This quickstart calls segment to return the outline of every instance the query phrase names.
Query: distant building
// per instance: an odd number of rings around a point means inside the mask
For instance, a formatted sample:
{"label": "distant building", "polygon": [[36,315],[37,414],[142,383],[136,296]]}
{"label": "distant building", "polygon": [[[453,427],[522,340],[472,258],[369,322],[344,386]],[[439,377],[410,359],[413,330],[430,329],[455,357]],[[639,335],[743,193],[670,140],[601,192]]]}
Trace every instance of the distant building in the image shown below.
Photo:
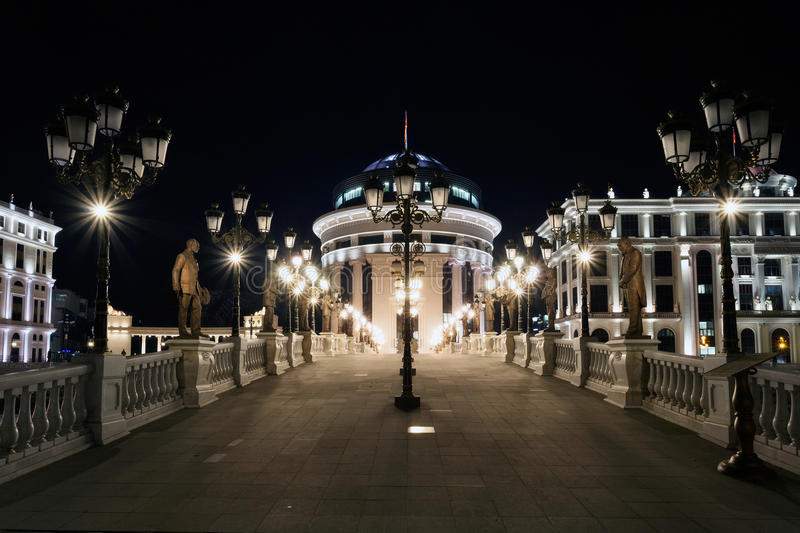
{"label": "distant building", "polygon": [[52,320],[55,330],[51,336],[51,345],[50,349],[54,352],[75,352],[85,350],[87,341],[90,333],[89,307],[87,299],[70,290],[54,288],[53,293]]}
{"label": "distant building", "polygon": [[56,250],[55,235],[61,228],[55,225],[52,218],[30,208],[26,209],[14,204],[12,195],[11,202],[0,202],[0,352],[3,361],[33,362],[46,360],[49,349],[50,335],[56,330],[51,320],[53,278],[52,273],[53,258]]}
{"label": "distant building", "polygon": [[[679,187],[678,195],[667,199],[648,198],[612,200],[618,210],[615,229],[610,242],[593,245],[588,278],[588,301],[590,316],[590,332],[604,340],[625,333],[628,320],[618,279],[621,256],[617,248],[618,239],[626,235],[642,253],[647,301],[644,324],[645,333],[661,341],[661,350],[691,355],[712,355],[722,349],[721,287],[718,200],[709,196],[685,197]],[[788,362],[800,362],[797,345],[800,340],[800,315],[798,259],[800,255],[800,198],[793,196],[797,179],[774,173],[766,184],[738,191],[736,216],[730,225],[734,276],[733,282],[741,350],[747,353],[776,351],[785,345]],[[549,265],[557,270],[558,296],[555,327],[572,337],[579,335],[581,318],[581,269],[575,244],[558,243],[553,252]],[[593,229],[601,229],[597,210],[605,200],[591,200],[587,224]],[[565,221],[568,231],[577,223],[574,201],[570,199],[561,204],[566,210]],[[536,229],[540,237],[553,238],[546,220]]]}

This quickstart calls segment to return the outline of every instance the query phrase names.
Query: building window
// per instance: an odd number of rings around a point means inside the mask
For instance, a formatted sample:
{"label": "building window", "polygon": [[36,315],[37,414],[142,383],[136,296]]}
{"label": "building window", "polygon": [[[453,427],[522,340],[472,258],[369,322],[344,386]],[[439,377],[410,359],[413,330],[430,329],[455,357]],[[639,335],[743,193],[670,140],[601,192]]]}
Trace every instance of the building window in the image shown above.
{"label": "building window", "polygon": [[47,253],[46,251],[42,251],[42,264],[41,273],[46,275],[47,271]]}
{"label": "building window", "polygon": [[12,296],[12,310],[11,319],[15,321],[22,321],[23,305],[23,298],[20,296]]}
{"label": "building window", "polygon": [[[370,321],[372,321],[372,264],[366,263],[362,269],[362,314]],[[311,312],[314,312],[313,307]]]}
{"label": "building window", "polygon": [[[403,243],[403,234],[398,232],[392,234],[392,242],[396,242]],[[414,234],[410,234],[409,238],[411,242],[422,242],[422,235],[418,233]]]}
{"label": "building window", "polygon": [[609,338],[609,334],[606,330],[602,328],[598,328],[591,332],[590,336],[596,338],[598,342],[604,343],[608,342]]}
{"label": "building window", "polygon": [[358,236],[358,245],[369,245],[382,244],[384,239],[382,234],[374,235]]}
{"label": "building window", "polygon": [[764,262],[764,275],[770,277],[777,277],[781,276],[781,268],[780,259],[766,259]]}
{"label": "building window", "polygon": [[654,269],[656,277],[667,277],[672,276],[672,255],[671,251],[654,251]]}
{"label": "building window", "polygon": [[753,310],[753,289],[752,284],[739,284],[739,310]]}
{"label": "building window", "polygon": [[562,309],[563,309],[562,317],[567,315],[567,311],[569,306],[567,298],[567,292],[563,291],[561,294]]}
{"label": "building window", "polygon": [[567,265],[566,260],[565,260],[561,262],[561,280],[562,284],[567,282]]}
{"label": "building window", "polygon": [[695,234],[698,236],[707,236],[711,235],[710,226],[710,217],[709,213],[694,213],[695,229]]}
{"label": "building window", "polygon": [[431,234],[431,243],[436,244],[447,244],[451,245],[456,243],[456,236],[452,235]]}
{"label": "building window", "polygon": [[[452,265],[448,263],[443,265],[442,272],[443,279],[442,280],[442,313],[452,313]],[[501,323],[501,331],[503,325]]]}
{"label": "building window", "polygon": [[346,239],[346,240],[337,241],[335,244],[335,249],[340,249],[349,247],[351,243],[350,239]]}
{"label": "building window", "polygon": [[670,215],[661,214],[653,215],[654,233],[654,237],[671,237],[671,219]]}
{"label": "building window", "polygon": [[601,312],[603,313],[608,312],[608,287],[604,284],[593,284],[589,286],[590,308],[590,312]]}
{"label": "building window", "polygon": [[755,335],[753,330],[748,328],[744,328],[741,333],[741,348],[743,353],[749,354],[753,354],[756,352],[755,345]]}
{"label": "building window", "polygon": [[0,228],[5,228],[5,218],[4,216],[0,216]]}
{"label": "building window", "polygon": [[750,235],[749,220],[749,216],[746,214],[742,214],[735,217],[734,230],[735,235],[741,236],[745,236]]}
{"label": "building window", "polygon": [[576,256],[572,255],[570,263],[571,263],[571,279],[575,280],[577,277],[577,260]]}
{"label": "building window", "polygon": [[4,263],[3,262],[3,251],[4,243],[3,239],[0,239],[0,265],[1,267]]}
{"label": "building window", "polygon": [[605,251],[595,251],[591,253],[591,259],[589,263],[590,276],[601,277],[607,276],[607,255]]}
{"label": "building window", "polygon": [[737,268],[739,276],[752,276],[752,265],[750,257],[737,257]]}
{"label": "building window", "polygon": [[764,214],[764,226],[765,224],[764,234],[768,236],[777,236],[784,235],[784,217],[782,212],[769,212]]}
{"label": "building window", "polygon": [[674,312],[673,286],[664,284],[662,285],[656,285],[655,289],[656,308],[656,312],[663,313],[670,313]]}
{"label": "building window", "polygon": [[577,313],[578,311],[578,292],[577,287],[572,287],[572,298],[573,310],[572,308],[573,313]]}
{"label": "building window", "polygon": [[604,231],[601,224],[600,214],[588,214],[588,223],[589,229],[600,232]]}
{"label": "building window", "polygon": [[782,285],[765,285],[765,304],[768,308],[771,303],[772,310],[777,311],[782,311],[783,309]]}
{"label": "building window", "polygon": [[25,254],[24,245],[17,243],[16,260],[16,269],[20,269],[24,268],[24,256]]}
{"label": "building window", "polygon": [[621,217],[621,230],[620,237],[639,237],[638,219],[638,215],[634,214],[622,214]]}
{"label": "building window", "polygon": [[790,363],[790,338],[788,333],[785,329],[777,328],[771,333],[771,344],[772,352],[777,352],[780,354],[773,360],[778,363]]}
{"label": "building window", "polygon": [[20,234],[25,234],[25,224],[21,222],[18,222],[17,231]]}
{"label": "building window", "polygon": [[657,336],[657,340],[659,341],[659,345],[658,350],[660,351],[674,353],[675,351],[675,333],[671,329],[665,328],[658,331]]}
{"label": "building window", "polygon": [[41,269],[41,250],[36,249],[36,262],[35,271],[36,273],[40,273]]}
{"label": "building window", "polygon": [[715,326],[713,276],[714,267],[711,253],[702,249],[696,256],[697,296],[698,334],[701,341],[700,346],[700,355],[712,355],[716,353],[715,344]]}
{"label": "building window", "polygon": [[358,198],[362,195],[362,187],[358,187],[349,190],[344,193],[343,197],[343,201],[346,202]]}

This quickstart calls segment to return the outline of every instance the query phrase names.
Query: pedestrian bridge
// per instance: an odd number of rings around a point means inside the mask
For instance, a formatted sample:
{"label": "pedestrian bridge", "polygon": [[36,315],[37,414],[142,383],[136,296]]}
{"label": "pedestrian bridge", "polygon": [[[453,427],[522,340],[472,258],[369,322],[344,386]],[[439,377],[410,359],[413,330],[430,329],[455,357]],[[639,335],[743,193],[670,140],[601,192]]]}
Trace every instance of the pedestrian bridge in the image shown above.
{"label": "pedestrian bridge", "polygon": [[[168,350],[139,356],[90,356],[72,363],[0,376],[4,404],[0,433],[3,451],[0,527],[8,530],[145,531],[609,531],[798,530],[800,526],[800,477],[775,465],[776,477],[757,485],[718,475],[715,464],[731,453],[717,441],[722,432],[727,390],[709,392],[710,380],[703,380],[704,361],[631,347],[563,339],[510,336],[469,340],[442,353],[416,355],[415,392],[422,397],[422,409],[408,413],[393,408],[393,399],[401,389],[399,356],[330,351],[324,339],[268,337],[219,343],[194,340],[172,340]],[[758,405],[760,455],[791,470],[797,392],[791,373],[765,369],[752,378],[767,401]],[[640,349],[643,368],[636,395],[622,390],[623,361]],[[626,402],[640,406],[622,410]]]}

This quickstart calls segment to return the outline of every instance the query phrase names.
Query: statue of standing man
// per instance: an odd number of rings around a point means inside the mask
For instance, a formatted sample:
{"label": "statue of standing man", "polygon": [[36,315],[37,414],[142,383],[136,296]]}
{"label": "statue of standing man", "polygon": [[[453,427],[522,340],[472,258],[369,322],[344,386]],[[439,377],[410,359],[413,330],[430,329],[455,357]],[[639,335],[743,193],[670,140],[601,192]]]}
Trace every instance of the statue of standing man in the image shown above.
{"label": "statue of standing man", "polygon": [[623,256],[619,279],[621,288],[624,289],[629,313],[629,324],[628,329],[624,336],[628,338],[643,338],[642,315],[642,308],[647,307],[644,280],[642,273],[642,253],[634,248],[629,238],[624,237],[619,240],[617,245]]}
{"label": "statue of standing man", "polygon": [[[199,242],[192,238],[186,241],[186,249],[177,255],[172,272],[172,287],[178,298],[178,319],[179,337],[184,338],[198,338],[202,335],[201,328],[201,310],[203,304],[207,304],[210,298],[207,290],[199,285],[199,266],[194,254],[199,251]],[[186,330],[187,314],[191,308],[190,324],[191,332]]]}
{"label": "statue of standing man", "polygon": [[548,268],[546,272],[546,281],[542,291],[542,295],[545,301],[547,314],[548,324],[546,331],[555,331],[556,310],[557,288],[557,273],[555,268]]}

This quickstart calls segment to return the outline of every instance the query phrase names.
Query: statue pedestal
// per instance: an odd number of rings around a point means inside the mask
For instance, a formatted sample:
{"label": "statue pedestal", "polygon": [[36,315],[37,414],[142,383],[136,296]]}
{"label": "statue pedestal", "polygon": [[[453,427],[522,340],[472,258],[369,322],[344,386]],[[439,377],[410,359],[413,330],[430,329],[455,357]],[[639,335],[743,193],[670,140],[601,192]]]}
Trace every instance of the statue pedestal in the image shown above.
{"label": "statue pedestal", "polygon": [[179,338],[166,341],[169,349],[181,350],[183,357],[179,367],[178,378],[183,389],[184,406],[188,408],[199,408],[218,400],[211,380],[211,373],[214,362],[213,349],[216,343],[206,339],[183,339]]}
{"label": "statue pedestal", "polygon": [[265,352],[266,362],[266,371],[267,375],[278,375],[278,370],[276,360],[278,356],[280,348],[279,341],[284,336],[277,332],[265,332],[263,331],[256,334],[257,337],[265,340],[266,348]]}
{"label": "statue pedestal", "polygon": [[330,332],[323,332],[318,335],[322,338],[323,353],[330,356],[334,355],[334,349],[336,342],[334,334]]}
{"label": "statue pedestal", "polygon": [[127,423],[121,413],[123,381],[126,370],[126,359],[123,355],[109,353],[103,354],[89,353],[73,357],[72,362],[93,365],[93,370],[86,385],[86,402],[87,412],[86,425],[92,432],[97,443],[106,444],[120,438],[128,434]]}
{"label": "statue pedestal", "polygon": [[483,350],[485,355],[489,355],[489,354],[493,353],[493,338],[497,336],[497,333],[493,331],[488,331],[483,334],[484,336],[484,348]]}
{"label": "statue pedestal", "polygon": [[312,342],[312,333],[309,329],[308,331],[302,331],[298,332],[302,337],[301,347],[302,349],[302,357],[305,363],[312,363],[313,361],[311,352]]}
{"label": "statue pedestal", "polygon": [[606,394],[605,400],[619,407],[626,408],[638,407],[642,406],[643,390],[643,361],[642,357],[645,350],[655,350],[659,346],[659,341],[648,338],[635,338],[616,337],[605,343],[612,354],[609,358],[609,363],[611,367],[613,383],[610,390]]}
{"label": "statue pedestal", "polygon": [[541,343],[534,343],[534,349],[538,348],[536,356],[536,361],[532,361],[531,366],[535,373],[541,376],[552,376],[555,368],[555,341],[563,337],[564,333],[556,330],[550,331],[546,330],[535,336],[542,339]]}
{"label": "statue pedestal", "polygon": [[506,338],[505,341],[506,346],[506,350],[505,363],[512,363],[515,357],[515,338],[520,332],[516,330],[506,330],[504,333]]}

